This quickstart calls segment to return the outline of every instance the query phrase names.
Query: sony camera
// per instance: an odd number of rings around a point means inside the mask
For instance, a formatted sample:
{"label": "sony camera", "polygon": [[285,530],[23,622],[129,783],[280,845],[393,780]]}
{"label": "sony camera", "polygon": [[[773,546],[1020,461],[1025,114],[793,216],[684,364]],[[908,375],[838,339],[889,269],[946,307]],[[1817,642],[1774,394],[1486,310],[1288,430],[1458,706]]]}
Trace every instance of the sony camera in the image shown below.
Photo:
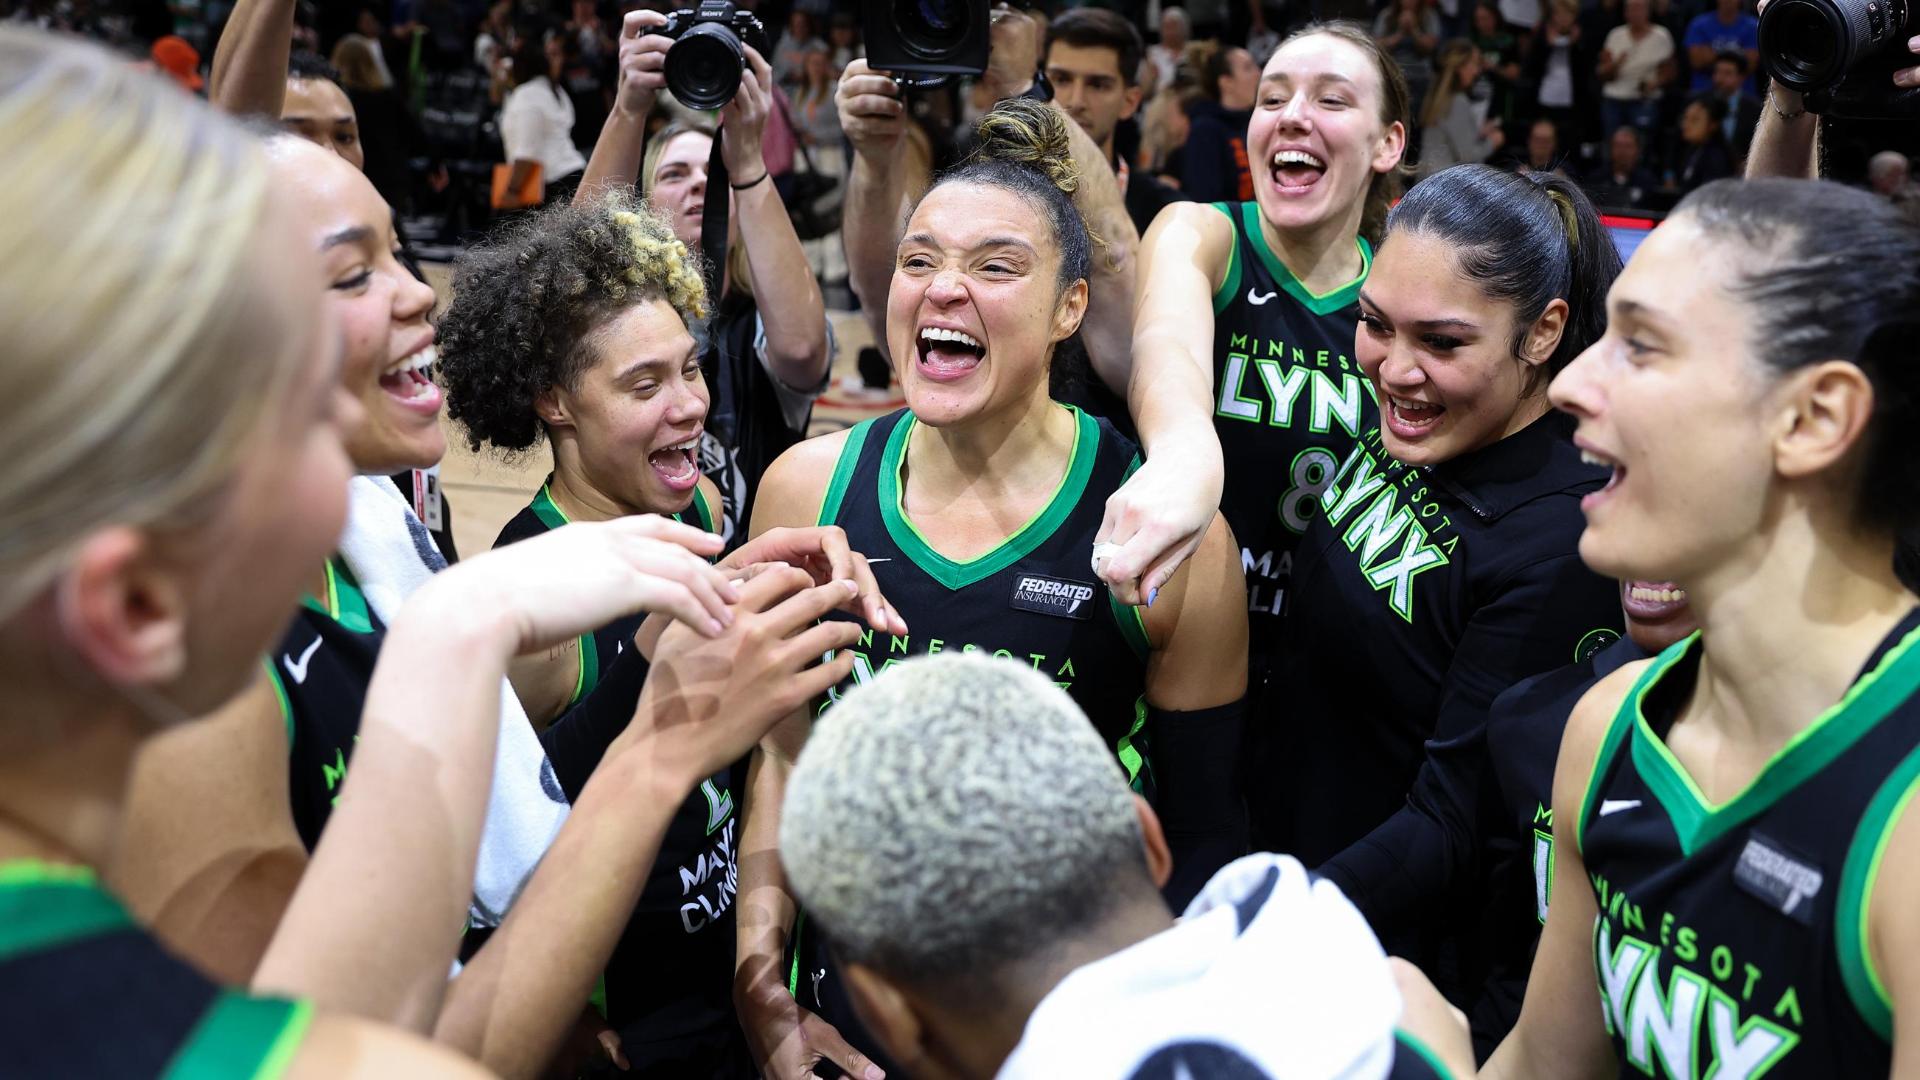
{"label": "sony camera", "polygon": [[1809,112],[1853,118],[1920,117],[1920,90],[1895,87],[1891,76],[1898,69],[1920,63],[1905,43],[1920,30],[1920,0],[1772,0],[1760,19],[1759,44],[1763,67],[1784,87],[1804,94]]}
{"label": "sony camera", "polygon": [[763,25],[751,12],[740,10],[727,0],[702,0],[696,8],[670,13],[666,27],[658,32],[675,40],[664,61],[665,83],[679,102],[695,110],[716,110],[726,105],[736,94],[747,63],[743,45],[750,45],[765,57],[769,50]]}

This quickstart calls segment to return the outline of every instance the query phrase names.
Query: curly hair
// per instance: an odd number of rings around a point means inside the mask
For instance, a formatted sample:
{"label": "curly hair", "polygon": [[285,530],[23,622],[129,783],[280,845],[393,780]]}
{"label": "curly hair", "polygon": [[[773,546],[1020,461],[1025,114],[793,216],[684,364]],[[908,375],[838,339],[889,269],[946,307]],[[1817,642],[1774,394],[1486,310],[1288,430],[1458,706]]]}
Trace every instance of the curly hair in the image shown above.
{"label": "curly hair", "polygon": [[511,456],[536,446],[546,433],[533,406],[537,396],[553,387],[573,388],[596,359],[590,339],[598,329],[633,305],[663,299],[689,324],[706,316],[706,294],[697,257],[686,249],[663,218],[626,191],[615,191],[590,204],[563,204],[537,212],[484,245],[469,249],[455,264],[452,302],[441,319],[438,339],[439,369],[450,416],[461,424],[474,451],[488,445]]}

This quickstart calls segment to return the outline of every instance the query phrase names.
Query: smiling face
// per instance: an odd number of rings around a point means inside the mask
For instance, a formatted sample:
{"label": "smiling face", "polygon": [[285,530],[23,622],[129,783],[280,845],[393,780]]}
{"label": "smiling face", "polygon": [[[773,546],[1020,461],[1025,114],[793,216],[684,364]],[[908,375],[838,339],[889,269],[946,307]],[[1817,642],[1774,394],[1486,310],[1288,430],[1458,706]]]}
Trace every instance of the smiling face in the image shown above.
{"label": "smiling face", "polygon": [[282,126],[296,136],[337,154],[357,169],[365,170],[364,149],[359,137],[356,112],[344,90],[328,79],[288,78],[280,117]]}
{"label": "smiling face", "polygon": [[1382,124],[1383,82],[1372,57],[1358,45],[1327,34],[1312,34],[1292,40],[1276,52],[1264,71],[1247,140],[1255,174],[1255,195],[1263,217],[1282,232],[1317,229],[1333,222],[1347,222],[1357,231],[1369,187],[1377,175],[1393,171],[1400,159],[1406,133],[1400,123]]}
{"label": "smiling face", "polygon": [[919,420],[938,428],[1028,406],[1035,395],[1045,396],[1051,348],[1076,330],[1085,307],[1086,285],[1078,280],[1062,290],[1058,282],[1060,255],[1045,218],[1025,197],[997,186],[956,180],[936,187],[917,206],[900,244],[888,300],[888,343],[909,405]]}
{"label": "smiling face", "polygon": [[1523,340],[1522,353],[1538,360],[1516,359],[1512,346],[1516,329],[1511,304],[1490,300],[1460,271],[1451,245],[1421,233],[1396,230],[1383,242],[1360,296],[1362,316],[1356,335],[1356,359],[1377,389],[1384,446],[1396,460],[1413,465],[1434,465],[1491,444],[1523,428],[1546,411],[1546,399],[1534,388],[1535,372],[1558,344],[1564,301],[1542,318],[1550,324]]}
{"label": "smiling face", "polygon": [[694,342],[679,314],[662,298],[628,307],[589,336],[586,344],[594,358],[571,387],[556,387],[535,404],[553,435],[574,440],[586,484],[632,513],[676,513],[690,505],[699,477],[697,450],[710,400]]}
{"label": "smiling face", "polygon": [[1775,383],[1751,352],[1752,313],[1723,284],[1740,279],[1740,252],[1711,239],[1684,214],[1670,218],[1644,240],[1609,293],[1607,333],[1554,379],[1552,403],[1580,420],[1574,439],[1590,459],[1614,467],[1609,485],[1581,500],[1588,523],[1580,542],[1581,558],[1595,571],[1622,579],[1649,578],[1694,583],[1704,570],[1729,563],[1731,554],[1761,537],[1776,500],[1766,401]]}
{"label": "smiling face", "polygon": [[359,473],[377,474],[436,465],[447,449],[439,422],[442,394],[429,375],[434,359],[434,330],[429,320],[435,297],[432,289],[414,277],[399,260],[391,211],[368,180],[337,156],[300,141],[281,139],[271,145],[276,185],[290,196],[307,250],[316,252],[326,281],[330,309],[344,337],[343,383],[362,406],[362,420],[348,434],[348,450]]}
{"label": "smiling face", "polygon": [[[691,250],[699,250],[701,222],[707,195],[707,166],[712,149],[712,137],[697,131],[690,131],[675,136],[663,148],[654,169],[648,195],[650,201],[669,215],[676,237]],[[737,217],[729,212],[729,237],[737,236]]]}
{"label": "smiling face", "polygon": [[1127,85],[1121,74],[1117,50],[1096,46],[1077,46],[1057,40],[1049,48],[1046,61],[1046,73],[1055,90],[1055,101],[1070,114],[1096,144],[1110,153],[1114,129],[1120,121],[1133,116],[1140,103],[1141,89]]}

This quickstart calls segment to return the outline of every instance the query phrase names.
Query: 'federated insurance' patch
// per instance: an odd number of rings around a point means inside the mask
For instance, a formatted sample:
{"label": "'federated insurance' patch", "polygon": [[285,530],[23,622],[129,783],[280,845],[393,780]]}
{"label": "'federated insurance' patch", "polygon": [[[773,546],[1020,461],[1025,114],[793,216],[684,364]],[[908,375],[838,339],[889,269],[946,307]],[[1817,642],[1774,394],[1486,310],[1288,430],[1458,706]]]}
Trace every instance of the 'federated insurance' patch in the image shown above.
{"label": "'federated insurance' patch", "polygon": [[1092,602],[1097,590],[1092,584],[1034,574],[1022,573],[1017,577],[1010,604],[1013,609],[1080,620],[1091,619],[1095,606]]}
{"label": "'federated insurance' patch", "polygon": [[1817,865],[1775,841],[1756,833],[1751,833],[1734,869],[1735,884],[1767,905],[1804,924],[1811,925],[1813,917],[1813,898],[1820,892],[1824,877]]}

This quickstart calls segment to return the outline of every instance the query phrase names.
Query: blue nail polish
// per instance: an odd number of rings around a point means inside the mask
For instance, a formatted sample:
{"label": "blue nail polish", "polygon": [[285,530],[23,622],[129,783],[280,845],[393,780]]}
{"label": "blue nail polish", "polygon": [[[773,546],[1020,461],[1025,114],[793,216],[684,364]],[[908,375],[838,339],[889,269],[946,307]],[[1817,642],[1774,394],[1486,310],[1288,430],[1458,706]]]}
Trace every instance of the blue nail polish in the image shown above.
{"label": "blue nail polish", "polygon": [[1157,595],[1158,590],[1156,589],[1150,589],[1147,596],[1147,606],[1151,607]]}

